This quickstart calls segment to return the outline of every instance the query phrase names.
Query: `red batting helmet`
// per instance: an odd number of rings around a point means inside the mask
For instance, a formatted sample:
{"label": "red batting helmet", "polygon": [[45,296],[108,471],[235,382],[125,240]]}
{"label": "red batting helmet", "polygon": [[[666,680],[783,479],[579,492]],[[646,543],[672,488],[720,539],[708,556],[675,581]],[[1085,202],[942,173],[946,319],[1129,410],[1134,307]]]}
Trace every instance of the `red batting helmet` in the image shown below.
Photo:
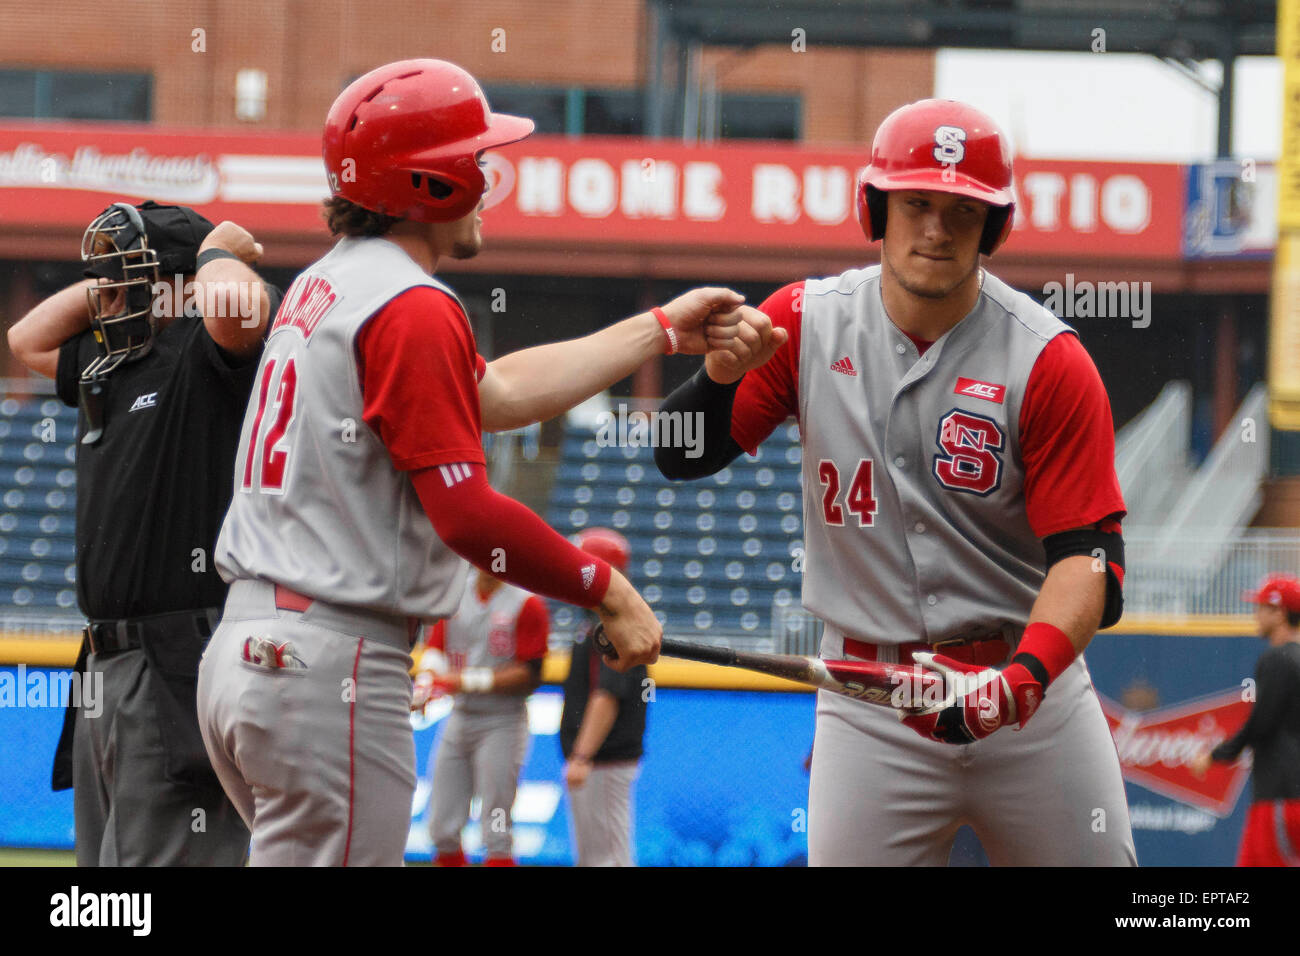
{"label": "red batting helmet", "polygon": [[577,546],[582,550],[607,562],[622,572],[626,572],[630,559],[630,545],[624,536],[615,531],[598,526],[581,531],[577,537]]}
{"label": "red batting helmet", "polygon": [[883,121],[874,138],[869,166],[864,170],[858,185],[858,211],[863,230],[870,242],[884,237],[887,201],[884,192],[894,190],[930,190],[960,195],[984,201],[991,206],[980,243],[980,252],[991,255],[1010,233],[1015,206],[1012,188],[1012,155],[1006,138],[991,117],[959,101],[926,99],[898,108]]}
{"label": "red batting helmet", "polygon": [[371,71],[350,84],[331,105],[321,142],[330,191],[364,208],[391,216],[423,222],[454,221],[474,210],[488,186],[478,161],[482,151],[523,139],[535,129],[532,119],[492,113],[479,85],[470,74],[452,63],[434,59],[413,59],[391,63]]}

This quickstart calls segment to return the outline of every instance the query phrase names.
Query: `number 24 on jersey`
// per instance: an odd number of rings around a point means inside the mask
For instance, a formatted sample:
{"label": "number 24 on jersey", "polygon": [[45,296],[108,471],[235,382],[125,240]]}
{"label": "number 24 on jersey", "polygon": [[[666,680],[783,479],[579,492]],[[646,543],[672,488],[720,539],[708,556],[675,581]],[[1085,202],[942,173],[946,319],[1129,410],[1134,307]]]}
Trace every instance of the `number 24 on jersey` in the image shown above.
{"label": "number 24 on jersey", "polygon": [[878,509],[877,502],[872,493],[872,459],[859,459],[842,506],[839,501],[841,486],[840,472],[835,462],[829,459],[821,459],[818,464],[818,475],[824,490],[822,501],[823,518],[826,524],[832,526],[845,526],[845,508],[857,516],[859,528],[873,525],[873,517]]}

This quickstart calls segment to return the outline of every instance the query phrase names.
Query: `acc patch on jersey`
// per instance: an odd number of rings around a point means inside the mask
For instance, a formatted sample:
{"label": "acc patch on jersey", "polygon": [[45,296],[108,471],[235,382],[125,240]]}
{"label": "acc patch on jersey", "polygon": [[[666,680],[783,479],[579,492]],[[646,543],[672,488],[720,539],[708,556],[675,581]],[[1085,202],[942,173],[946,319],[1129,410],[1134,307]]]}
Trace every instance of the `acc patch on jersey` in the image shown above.
{"label": "acc patch on jersey", "polygon": [[958,377],[954,390],[954,394],[971,396],[999,404],[1003,403],[1006,390],[1006,386],[962,377]]}

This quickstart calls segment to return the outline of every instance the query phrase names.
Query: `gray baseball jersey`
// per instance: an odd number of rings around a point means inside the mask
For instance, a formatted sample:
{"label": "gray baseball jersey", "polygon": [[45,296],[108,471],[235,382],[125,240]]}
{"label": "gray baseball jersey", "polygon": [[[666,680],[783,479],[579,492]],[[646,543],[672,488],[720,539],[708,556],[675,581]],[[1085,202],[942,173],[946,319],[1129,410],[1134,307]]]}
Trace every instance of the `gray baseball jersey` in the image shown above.
{"label": "gray baseball jersey", "polygon": [[[805,283],[799,362],[799,406],[802,438],[806,557],[803,596],[805,606],[838,629],[874,643],[935,642],[975,630],[1023,627],[1043,580],[1044,551],[1026,516],[1019,438],[1020,409],[1030,371],[1046,343],[1069,328],[1026,296],[987,275],[975,310],[918,357],[918,349],[886,316],[881,298],[879,265]],[[826,655],[840,656],[832,634]]]}
{"label": "gray baseball jersey", "polygon": [[329,254],[300,274],[286,294],[269,336],[240,438],[233,499],[217,544],[216,561],[224,579],[268,579],[302,594],[342,605],[413,617],[438,618],[453,613],[462,592],[468,565],[438,539],[408,476],[394,469],[382,440],[363,420],[363,400],[354,342],[363,325],[379,308],[408,288],[420,285],[451,291],[424,273],[399,247],[383,239],[341,239]]}
{"label": "gray baseball jersey", "polygon": [[250,862],[255,865],[401,865],[417,775],[409,715],[411,696],[409,643],[414,619],[443,617],[456,610],[469,566],[438,539],[407,475],[396,469],[386,446],[365,421],[356,340],[366,321],[398,295],[418,285],[446,289],[427,275],[398,247],[384,239],[344,239],[292,283],[267,341],[241,435],[232,504],[217,544],[217,568],[232,583],[224,614],[201,662],[197,698],[204,743],[223,787],[252,831]]}
{"label": "gray baseball jersey", "polygon": [[[461,851],[461,832],[469,817],[471,798],[477,793],[481,799],[480,821],[483,844],[489,858],[500,859],[512,856],[512,809],[528,742],[527,696],[519,693],[459,693],[445,728],[434,763],[429,815],[431,842],[440,857],[453,856]],[[440,623],[441,648],[451,669],[480,668],[494,669],[513,660],[546,654],[546,637],[541,633],[522,634],[521,613],[533,594],[503,582],[484,601],[478,592],[479,571],[472,573],[456,615]]]}
{"label": "gray baseball jersey", "polygon": [[[1045,549],[1030,523],[1020,417],[1034,365],[1049,343],[1072,330],[1028,297],[984,272],[975,306],[954,328],[924,349],[892,323],[883,306],[879,265],[787,288],[764,303],[776,322],[792,330],[791,374],[766,369],[738,395],[732,433],[748,448],[788,409],[797,410],[802,438],[806,558],[803,603],[826,622],[822,656],[843,658],[845,638],[875,644],[876,660],[898,659],[897,644],[1004,631],[1018,640],[1045,578]],[[1109,732],[1081,655],[1052,684],[1039,711],[1023,731],[1006,728],[969,746],[954,746],[925,739],[884,711],[822,693],[819,699],[809,801],[809,859],[812,864],[905,865],[944,863],[958,827],[969,822],[995,863],[1133,864],[1135,858],[1121,772]],[[1104,481],[1082,509],[1095,521],[1123,508],[1116,483]],[[1110,428],[1109,421],[1091,419],[1090,428]]]}
{"label": "gray baseball jersey", "polygon": [[[508,584],[501,584],[485,603],[479,596],[476,587],[477,576],[472,574],[455,615],[443,622],[443,650],[452,669],[479,668],[494,669],[517,658],[516,628],[523,606],[533,595],[526,591]],[[454,708],[468,715],[514,714],[526,710],[526,697],[520,694],[463,693],[456,696]]]}

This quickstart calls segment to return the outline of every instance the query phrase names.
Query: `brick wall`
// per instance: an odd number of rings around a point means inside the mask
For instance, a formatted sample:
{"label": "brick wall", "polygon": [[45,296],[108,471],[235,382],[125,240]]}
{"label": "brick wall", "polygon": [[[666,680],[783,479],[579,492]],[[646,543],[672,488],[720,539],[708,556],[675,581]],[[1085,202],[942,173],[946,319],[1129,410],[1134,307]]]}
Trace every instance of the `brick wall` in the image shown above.
{"label": "brick wall", "polygon": [[[644,0],[553,0],[528,5],[517,0],[479,0],[470,4],[448,0],[196,0],[164,3],[157,0],[60,0],[56,7],[23,0],[0,0],[0,66],[151,72],[155,80],[155,119],[160,125],[238,125],[288,129],[317,129],[334,97],[348,80],[386,61],[427,55],[454,60],[485,82],[626,87],[640,86],[646,53],[646,16]],[[934,56],[930,51],[861,51],[821,45],[811,36],[805,52],[795,54],[782,36],[771,45],[742,52],[730,49],[706,49],[703,64],[720,69],[722,90],[797,93],[803,95],[805,138],[811,143],[866,143],[881,118],[897,105],[931,94]],[[267,116],[260,124],[241,124],[235,117],[234,77],[242,67],[265,70],[268,80]]]}

